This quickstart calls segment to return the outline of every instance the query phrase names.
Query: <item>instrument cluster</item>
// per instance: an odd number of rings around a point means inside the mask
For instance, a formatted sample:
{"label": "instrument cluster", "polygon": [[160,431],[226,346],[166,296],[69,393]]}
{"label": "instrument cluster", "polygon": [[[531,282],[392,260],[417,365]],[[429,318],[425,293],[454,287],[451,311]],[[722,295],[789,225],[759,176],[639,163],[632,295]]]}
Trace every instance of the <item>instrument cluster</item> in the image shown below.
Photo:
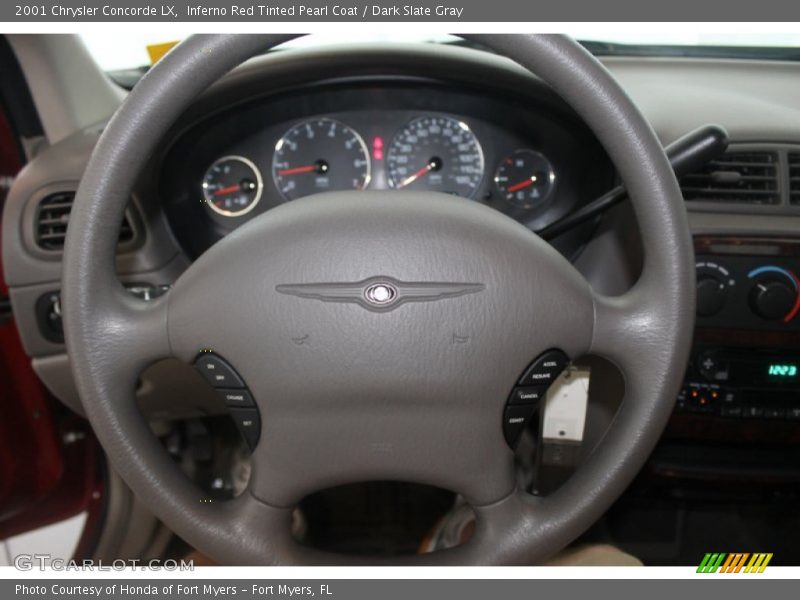
{"label": "instrument cluster", "polygon": [[[214,108],[198,107],[165,143],[155,166],[158,170],[157,192],[175,236],[191,258],[197,256],[239,226],[284,203],[327,191],[394,190],[424,190],[456,195],[501,211],[536,232],[608,190],[614,182],[614,171],[604,151],[582,122],[559,105],[537,97],[531,99],[415,81],[371,81],[317,86],[238,101],[234,92]],[[576,232],[564,246],[565,254],[579,248],[586,233]]]}
{"label": "instrument cluster", "polygon": [[264,194],[265,185],[277,192],[280,201],[289,201],[320,192],[371,189],[435,191],[474,199],[485,179],[494,193],[508,202],[510,207],[532,211],[547,201],[557,184],[556,172],[547,157],[535,148],[516,148],[489,167],[493,170],[487,177],[487,166],[482,143],[467,120],[450,114],[423,114],[410,119],[393,132],[374,133],[366,138],[341,117],[320,116],[295,122],[273,143],[267,143],[273,150],[268,162],[253,156],[227,155],[217,158],[206,170],[197,188],[209,210],[219,216],[232,218],[245,216],[256,207]]}

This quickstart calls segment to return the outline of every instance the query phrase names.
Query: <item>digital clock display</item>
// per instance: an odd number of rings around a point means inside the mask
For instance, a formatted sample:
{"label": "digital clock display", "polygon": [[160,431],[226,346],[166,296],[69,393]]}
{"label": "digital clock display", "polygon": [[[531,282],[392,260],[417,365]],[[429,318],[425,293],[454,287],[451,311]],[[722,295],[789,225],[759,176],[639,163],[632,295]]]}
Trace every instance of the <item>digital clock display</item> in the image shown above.
{"label": "digital clock display", "polygon": [[797,364],[791,363],[773,363],[768,365],[767,374],[769,378],[778,379],[796,379],[798,376],[798,368]]}

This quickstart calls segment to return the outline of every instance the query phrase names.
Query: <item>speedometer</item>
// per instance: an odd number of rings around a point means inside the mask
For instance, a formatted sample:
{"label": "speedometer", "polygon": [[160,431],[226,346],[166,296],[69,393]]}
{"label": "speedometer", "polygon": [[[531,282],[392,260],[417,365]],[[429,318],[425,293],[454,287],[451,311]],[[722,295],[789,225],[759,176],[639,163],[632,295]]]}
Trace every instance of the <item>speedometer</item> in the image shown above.
{"label": "speedometer", "polygon": [[317,118],[300,123],[291,128],[276,144],[273,159],[273,177],[277,188],[287,201],[315,193],[342,190],[362,190],[368,185],[370,178],[370,161],[366,146],[361,136],[345,124],[331,118]]}
{"label": "speedometer", "polygon": [[474,195],[483,177],[484,161],[482,149],[477,139],[467,124],[457,119],[446,116],[425,116],[413,120],[394,136],[387,153],[387,164],[390,186],[395,189],[428,190],[448,193],[470,198]]}

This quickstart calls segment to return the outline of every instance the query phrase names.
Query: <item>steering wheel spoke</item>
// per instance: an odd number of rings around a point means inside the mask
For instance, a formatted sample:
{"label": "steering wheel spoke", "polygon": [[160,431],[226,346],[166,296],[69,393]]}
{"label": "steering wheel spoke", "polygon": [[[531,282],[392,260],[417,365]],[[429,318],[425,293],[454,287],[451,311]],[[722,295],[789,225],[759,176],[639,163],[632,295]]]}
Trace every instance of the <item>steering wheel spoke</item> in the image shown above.
{"label": "steering wheel spoke", "polygon": [[[145,368],[154,362],[172,355],[167,336],[167,296],[161,297],[149,302],[136,298],[114,280],[97,293],[102,299],[94,298],[104,306],[104,310],[95,312],[90,307],[81,306],[81,313],[87,324],[79,333],[80,338],[75,338],[75,332],[67,337],[68,349],[78,345],[86,350],[79,353],[70,353],[72,361],[77,361],[90,373],[90,377],[113,379],[116,390],[127,393],[130,400],[133,394],[138,377]],[[75,299],[75,293],[68,290],[65,296],[65,308],[70,310]],[[78,380],[79,391],[83,394],[91,393],[81,388],[92,381]]]}

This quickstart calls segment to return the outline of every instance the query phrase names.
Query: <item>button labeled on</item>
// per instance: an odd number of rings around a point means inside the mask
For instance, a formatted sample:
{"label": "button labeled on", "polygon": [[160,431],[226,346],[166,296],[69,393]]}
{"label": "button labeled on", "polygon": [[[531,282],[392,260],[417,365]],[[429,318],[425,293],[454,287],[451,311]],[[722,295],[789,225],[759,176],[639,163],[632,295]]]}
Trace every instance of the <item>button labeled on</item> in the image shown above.
{"label": "button labeled on", "polygon": [[559,350],[551,350],[544,353],[531,364],[522,377],[519,382],[519,386],[549,386],[564,369],[568,362],[567,356]]}
{"label": "button labeled on", "polygon": [[261,425],[258,410],[254,408],[231,408],[230,411],[237,428],[251,450],[255,447],[260,436]]}
{"label": "button labeled on", "polygon": [[219,388],[244,388],[245,386],[242,380],[231,366],[218,356],[211,354],[203,354],[195,361],[195,366],[209,383],[213,386]]}

